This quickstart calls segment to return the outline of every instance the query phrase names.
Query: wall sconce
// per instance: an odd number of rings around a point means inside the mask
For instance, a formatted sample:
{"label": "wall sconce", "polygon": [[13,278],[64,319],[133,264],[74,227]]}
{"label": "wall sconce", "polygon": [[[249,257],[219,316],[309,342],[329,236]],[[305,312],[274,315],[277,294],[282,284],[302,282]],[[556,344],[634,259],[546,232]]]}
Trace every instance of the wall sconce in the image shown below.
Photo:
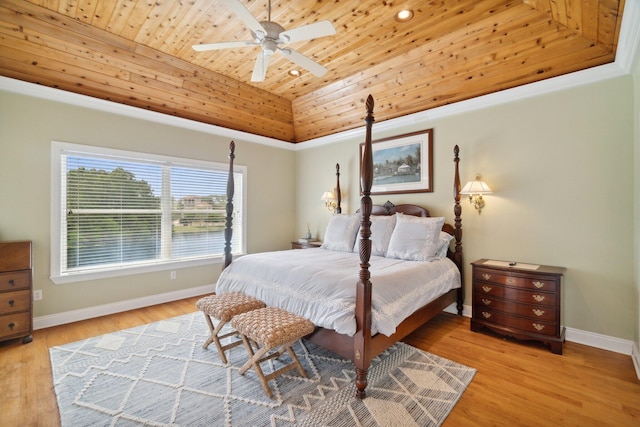
{"label": "wall sconce", "polygon": [[325,205],[329,211],[333,212],[336,210],[337,204],[336,198],[333,192],[328,191],[323,193],[321,200],[324,201]]}
{"label": "wall sconce", "polygon": [[470,204],[473,204],[476,210],[480,213],[485,204],[485,202],[482,196],[484,194],[491,194],[492,192],[489,186],[485,182],[480,180],[480,176],[478,174],[474,181],[469,181],[463,188],[459,194],[469,195]]}

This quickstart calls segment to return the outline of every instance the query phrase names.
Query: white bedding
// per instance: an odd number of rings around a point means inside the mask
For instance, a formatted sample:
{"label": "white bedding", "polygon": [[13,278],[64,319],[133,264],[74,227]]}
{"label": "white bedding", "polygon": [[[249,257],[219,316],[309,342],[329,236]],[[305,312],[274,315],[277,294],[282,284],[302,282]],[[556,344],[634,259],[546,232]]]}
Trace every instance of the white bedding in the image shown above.
{"label": "white bedding", "polygon": [[[319,326],[352,336],[356,333],[355,312],[356,285],[360,269],[359,254],[315,248],[300,250],[292,250],[252,254],[236,258],[222,273],[216,285],[216,293],[237,291],[256,297],[269,305],[278,307],[303,316]],[[391,258],[372,256],[370,262],[372,289],[372,331],[391,336],[401,322],[417,309],[452,289],[460,287],[460,276],[457,267],[447,258],[427,262],[407,261]]]}

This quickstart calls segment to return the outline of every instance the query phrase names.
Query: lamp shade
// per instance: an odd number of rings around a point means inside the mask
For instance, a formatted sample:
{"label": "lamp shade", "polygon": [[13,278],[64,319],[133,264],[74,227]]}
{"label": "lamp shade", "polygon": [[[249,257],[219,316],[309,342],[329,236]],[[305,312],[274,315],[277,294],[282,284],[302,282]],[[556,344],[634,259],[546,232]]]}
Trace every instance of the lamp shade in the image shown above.
{"label": "lamp shade", "polygon": [[490,188],[485,182],[480,180],[478,176],[474,181],[469,181],[461,190],[460,194],[490,194],[493,192]]}
{"label": "lamp shade", "polygon": [[322,201],[334,200],[335,198],[335,197],[332,192],[327,191],[325,192],[324,192],[321,198]]}

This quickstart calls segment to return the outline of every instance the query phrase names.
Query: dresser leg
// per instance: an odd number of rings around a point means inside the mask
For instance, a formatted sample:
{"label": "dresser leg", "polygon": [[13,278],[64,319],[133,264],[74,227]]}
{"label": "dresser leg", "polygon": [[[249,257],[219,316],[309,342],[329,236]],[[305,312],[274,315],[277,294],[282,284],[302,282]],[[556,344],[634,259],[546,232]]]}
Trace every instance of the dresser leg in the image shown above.
{"label": "dresser leg", "polygon": [[562,355],[562,342],[550,342],[549,345],[549,347],[552,353],[560,355]]}
{"label": "dresser leg", "polygon": [[30,335],[23,337],[23,341],[22,339],[23,344],[31,343],[33,340],[33,339],[32,335]]}

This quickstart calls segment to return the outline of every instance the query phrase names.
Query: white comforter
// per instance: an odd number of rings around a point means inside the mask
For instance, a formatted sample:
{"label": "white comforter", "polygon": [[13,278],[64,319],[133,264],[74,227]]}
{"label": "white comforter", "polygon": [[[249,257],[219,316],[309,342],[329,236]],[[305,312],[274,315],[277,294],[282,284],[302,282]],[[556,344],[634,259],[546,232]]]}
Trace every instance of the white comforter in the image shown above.
{"label": "white comforter", "polygon": [[[253,296],[272,306],[276,306],[307,318],[316,325],[352,336],[356,333],[355,310],[356,286],[360,268],[359,254],[331,251],[319,248],[312,249],[279,251],[246,255],[235,259],[220,275],[216,288],[216,293],[241,292]],[[372,330],[390,336],[403,320],[420,307],[452,289],[460,287],[460,276],[455,264],[446,258],[428,262],[405,261],[397,259],[372,256],[370,262],[372,289]]]}

